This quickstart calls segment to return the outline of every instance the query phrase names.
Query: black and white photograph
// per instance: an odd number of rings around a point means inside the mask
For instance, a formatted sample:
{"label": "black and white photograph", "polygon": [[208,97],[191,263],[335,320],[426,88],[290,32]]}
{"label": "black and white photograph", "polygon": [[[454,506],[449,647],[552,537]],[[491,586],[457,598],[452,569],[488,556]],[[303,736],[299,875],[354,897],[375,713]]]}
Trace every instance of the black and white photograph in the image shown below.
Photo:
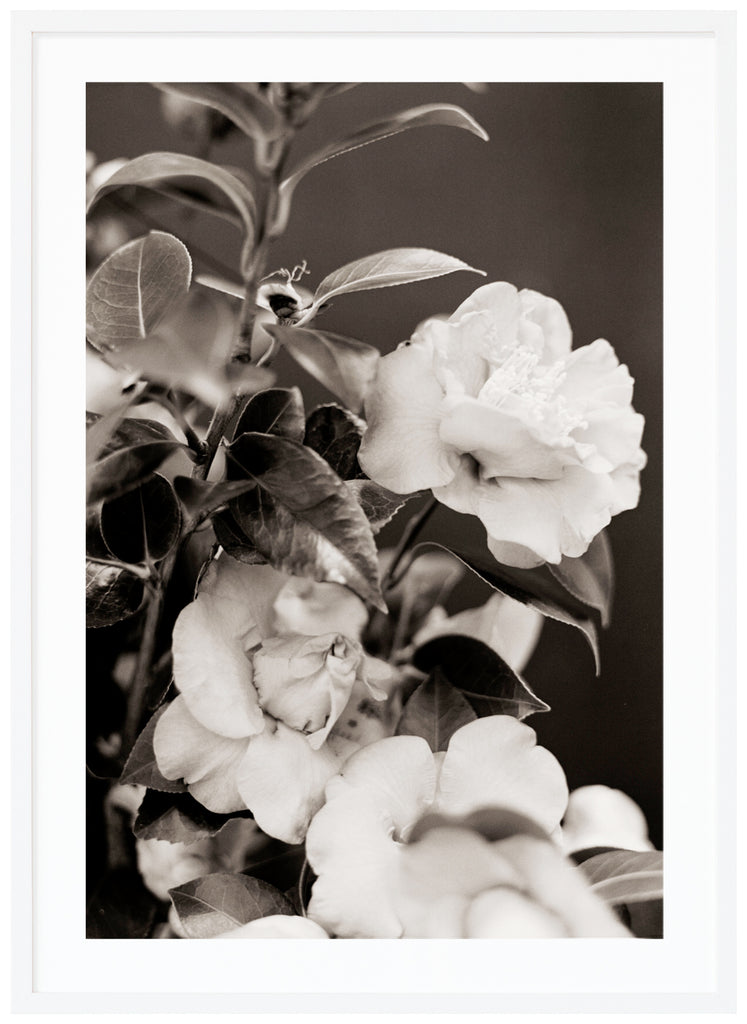
{"label": "black and white photograph", "polygon": [[88,82],[86,90],[86,344],[86,934],[89,939],[544,939],[663,939],[662,490],[663,92],[661,82]]}

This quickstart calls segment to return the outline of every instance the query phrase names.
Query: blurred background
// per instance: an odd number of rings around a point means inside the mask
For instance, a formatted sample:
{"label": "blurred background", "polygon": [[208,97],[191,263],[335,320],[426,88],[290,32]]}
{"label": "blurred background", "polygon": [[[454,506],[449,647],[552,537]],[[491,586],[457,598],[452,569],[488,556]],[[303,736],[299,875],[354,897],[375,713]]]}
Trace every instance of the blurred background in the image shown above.
{"label": "blurred background", "polygon": [[[562,762],[571,788],[597,782],[623,789],[642,806],[657,847],[662,836],[662,88],[657,84],[490,84],[480,93],[459,84],[384,84],[365,84],[325,101],[297,137],[291,161],[388,114],[423,103],[446,102],[462,105],[489,132],[489,143],[454,128],[419,128],[343,156],[312,171],[298,187],[287,232],[274,246],[268,271],[306,261],[311,272],[302,283],[312,289],[326,274],[350,260],[400,245],[442,250],[488,272],[485,281],[507,281],[558,298],[569,316],[577,347],[606,337],[636,379],[634,405],[646,418],[643,446],[648,454],[639,509],[616,516],[609,529],[618,579],[611,626],[601,636],[602,673],[596,679],[591,653],[581,633],[546,619],[539,645],[524,673],[534,691],[552,706],[552,712],[531,717],[540,739]],[[319,327],[363,340],[388,353],[428,315],[451,312],[484,280],[460,272],[434,281],[342,297],[317,321]],[[174,128],[163,116],[160,93],[146,84],[89,84],[87,95],[87,146],[99,162],[167,150],[204,155],[199,138]],[[240,234],[228,223],[137,191],[116,206],[128,238],[155,228],[171,231],[187,245],[197,271],[237,278]],[[423,536],[479,551],[484,547],[484,530],[477,520],[439,508]],[[275,364],[279,386],[301,385],[308,408],[333,398],[282,354]],[[211,146],[211,160],[251,168],[251,146],[236,132],[230,132]],[[481,604],[489,595],[478,581],[468,578],[453,594],[452,610]],[[381,537],[394,543],[408,514],[407,507]]]}

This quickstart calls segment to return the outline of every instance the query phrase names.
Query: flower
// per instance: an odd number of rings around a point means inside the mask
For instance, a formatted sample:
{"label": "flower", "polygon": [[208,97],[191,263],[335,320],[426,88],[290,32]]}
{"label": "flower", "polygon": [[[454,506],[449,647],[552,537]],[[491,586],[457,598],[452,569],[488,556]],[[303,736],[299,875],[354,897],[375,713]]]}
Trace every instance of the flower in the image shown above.
{"label": "flower", "polygon": [[601,339],[572,351],[570,323],[558,301],[502,282],[479,287],[448,320],[432,318],[421,324],[411,339],[380,361],[377,376],[365,400],[367,427],[359,453],[359,464],[370,478],[398,494],[429,488],[438,500],[455,510],[478,516],[487,530],[489,549],[500,562],[520,567],[559,562],[563,556],[579,557],[615,514],[638,505],[639,473],[647,460],[640,447],[644,419],[631,406],[633,381],[607,341]]}
{"label": "flower", "polygon": [[445,754],[433,754],[425,740],[414,736],[399,736],[381,739],[354,754],[325,788],[326,801],[308,828],[306,843],[308,861],[316,876],[307,914],[332,934],[344,937],[396,938],[408,933],[408,917],[401,900],[401,877],[411,856],[406,843],[417,821],[428,811],[463,816],[486,806],[501,806],[531,817],[547,834],[556,833],[567,802],[568,792],[564,774],[553,754],[537,745],[534,730],[508,716],[491,716],[474,721],[454,732]]}
{"label": "flower", "polygon": [[634,851],[649,851],[655,849],[648,837],[648,828],[645,816],[639,806],[625,792],[602,785],[587,785],[571,792],[562,825],[562,839],[564,847],[570,852],[592,849],[598,847],[611,847]]}
{"label": "flower", "polygon": [[[387,714],[370,710],[394,687],[395,677],[389,666],[365,655],[357,639],[368,615],[360,599],[339,584],[292,580],[267,565],[244,565],[223,553],[206,571],[195,600],[180,612],[172,638],[174,682],[180,693],[158,720],[153,741],[158,770],[168,779],[184,779],[192,796],[213,812],[226,813],[249,808],[263,832],[289,843],[302,842],[310,818],[321,804],[325,783],[361,744],[388,735],[391,729]],[[300,624],[305,635],[292,632]]]}
{"label": "flower", "polygon": [[226,932],[213,936],[217,939],[328,939],[329,935],[319,925],[307,918],[293,915],[271,915],[266,917],[253,920],[246,924]]}

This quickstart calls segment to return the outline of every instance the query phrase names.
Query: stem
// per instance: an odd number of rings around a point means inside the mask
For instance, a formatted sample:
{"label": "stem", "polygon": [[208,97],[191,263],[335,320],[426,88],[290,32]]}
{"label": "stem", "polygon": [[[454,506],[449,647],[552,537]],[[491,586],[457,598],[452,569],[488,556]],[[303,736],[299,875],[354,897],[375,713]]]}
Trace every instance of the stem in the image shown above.
{"label": "stem", "polygon": [[436,508],[439,502],[432,496],[427,503],[408,521],[401,538],[395,550],[391,563],[382,581],[382,592],[391,589],[400,581],[395,576],[395,572],[405,554],[409,549]]}
{"label": "stem", "polygon": [[[127,711],[122,742],[122,758],[128,757],[137,737],[146,697],[152,675],[152,665],[165,588],[161,579],[156,587],[148,605],[141,642],[132,678],[127,704]],[[169,557],[164,561],[169,563],[169,576],[176,555]],[[161,571],[167,567],[165,563]]]}

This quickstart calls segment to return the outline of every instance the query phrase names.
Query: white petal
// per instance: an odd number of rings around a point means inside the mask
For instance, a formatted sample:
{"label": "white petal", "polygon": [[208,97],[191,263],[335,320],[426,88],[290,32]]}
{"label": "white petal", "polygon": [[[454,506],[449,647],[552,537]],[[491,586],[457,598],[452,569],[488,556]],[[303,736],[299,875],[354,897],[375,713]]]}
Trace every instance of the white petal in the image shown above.
{"label": "white petal", "polygon": [[551,938],[568,937],[570,933],[561,918],[517,889],[500,887],[484,891],[473,900],[465,915],[465,938],[506,938],[510,939],[531,938]]}
{"label": "white petal", "polygon": [[365,413],[368,424],[359,452],[359,463],[366,474],[379,484],[397,493],[407,493],[444,484],[453,478],[456,460],[439,438],[439,428],[443,392],[434,374],[432,346],[422,344],[412,344],[398,349],[381,359],[378,366],[377,376],[366,397]]}
{"label": "white petal", "polygon": [[247,640],[251,639],[251,647],[257,642],[256,637],[260,640],[274,634],[274,603],[282,589],[288,581],[288,577],[278,572],[268,565],[253,565],[242,563],[223,552],[212,564],[199,584],[199,595],[208,595],[226,602],[225,609],[233,609],[236,616],[236,627]]}
{"label": "white petal", "polygon": [[274,618],[273,627],[275,633],[282,634],[292,633],[313,636],[334,632],[340,632],[353,639],[359,640],[368,619],[368,611],[363,601],[356,595],[339,584],[326,582],[317,582],[308,578],[290,577],[278,594],[273,605]]}
{"label": "white petal", "polygon": [[488,313],[495,352],[505,345],[513,345],[516,341],[521,308],[519,294],[514,286],[505,282],[494,282],[480,287],[456,309],[448,322],[464,324],[468,316]]}
{"label": "white petal", "polygon": [[459,729],[451,738],[441,770],[437,808],[447,814],[462,815],[486,806],[499,806],[517,811],[533,819],[549,833],[558,825],[566,808],[568,791],[564,773],[555,757],[546,749],[536,745],[536,734],[532,729],[509,716],[499,715],[479,719]]}
{"label": "white petal", "polygon": [[298,916],[284,915],[271,915],[266,917],[254,920],[237,928],[212,937],[218,939],[328,939],[329,935],[320,926],[310,919]]}
{"label": "white petal", "polygon": [[641,851],[655,849],[649,839],[646,819],[640,807],[622,791],[601,785],[592,785],[579,788],[571,792],[562,827],[562,843],[567,850],[572,851],[604,846]]}
{"label": "white petal", "polygon": [[522,289],[519,294],[523,318],[541,327],[544,345],[543,362],[553,362],[567,355],[571,351],[572,334],[567,315],[559,302],[530,289]]}
{"label": "white petal", "polygon": [[278,722],[275,731],[269,727],[261,734],[251,739],[237,774],[238,789],[260,828],[269,835],[291,844],[303,842],[310,819],[323,803],[325,783],[339,770],[339,761],[327,745],[314,751],[305,736]]}
{"label": "white petal", "polygon": [[222,737],[205,728],[192,716],[183,697],[179,696],[167,708],[158,720],[153,739],[153,746],[158,768],[167,779],[184,779],[192,796],[210,810],[219,813],[227,813],[247,808],[237,789],[237,771],[247,750],[247,740]]}

